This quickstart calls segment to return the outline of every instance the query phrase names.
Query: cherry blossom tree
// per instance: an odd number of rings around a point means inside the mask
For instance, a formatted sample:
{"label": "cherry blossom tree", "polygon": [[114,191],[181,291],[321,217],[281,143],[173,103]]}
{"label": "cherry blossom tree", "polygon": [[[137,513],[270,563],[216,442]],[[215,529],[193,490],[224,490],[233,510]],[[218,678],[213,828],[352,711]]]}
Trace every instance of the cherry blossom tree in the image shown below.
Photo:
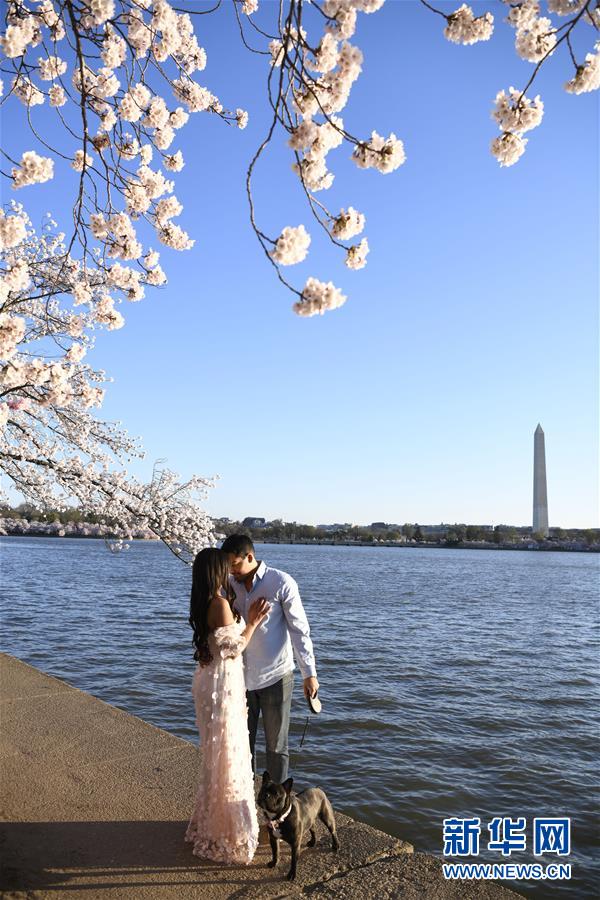
{"label": "cherry blossom tree", "polygon": [[[307,259],[312,238],[307,223],[285,225],[279,234],[269,235],[259,222],[260,199],[253,195],[254,172],[274,140],[286,141],[310,222],[324,233],[352,271],[364,268],[369,250],[364,215],[350,204],[330,210],[321,198],[335,180],[329,154],[345,145],[357,167],[390,174],[406,162],[404,144],[395,134],[350,134],[341,116],[363,67],[363,54],[353,41],[360,15],[377,14],[385,0],[288,0],[259,4],[259,0],[216,0],[214,7],[184,0],[173,6],[165,0],[5,0],[5,30],[0,38],[3,102],[22,104],[25,136],[21,155],[13,159],[4,152],[2,175],[16,192],[51,181],[57,160],[68,161],[72,171],[72,220],[62,233],[51,219],[37,235],[21,203],[6,208],[0,219],[0,458],[3,470],[25,496],[39,504],[55,506],[70,499],[117,522],[125,539],[135,527],[147,527],[184,557],[216,538],[198,501],[213,481],[197,477],[182,485],[170,471],[157,471],[151,485],[142,485],[127,474],[127,460],[143,451],[121,428],[101,421],[91,410],[101,405],[106,377],[83,362],[98,330],[123,326],[122,301],[142,301],[147,287],[167,282],[155,244],[180,251],[191,250],[195,241],[176,221],[184,208],[175,193],[176,176],[186,164],[176,138],[193,113],[218,116],[226,126],[246,127],[248,112],[227,106],[199,80],[208,60],[195,35],[193,19],[228,11],[247,51],[264,56],[267,78],[266,102],[271,112],[268,130],[248,166],[246,182],[251,226],[278,279],[295,294],[294,312],[309,317],[342,306],[347,299],[337,286],[310,276],[300,288],[290,282],[286,269]],[[515,31],[515,51],[534,66],[523,88],[503,87],[493,101],[492,116],[501,133],[491,141],[491,151],[501,166],[513,166],[526,150],[526,134],[541,123],[545,108],[540,97],[527,95],[541,69],[562,48],[569,69],[565,90],[576,95],[600,87],[598,0],[495,2],[496,17],[490,10],[478,15],[466,4],[449,13],[421,0],[422,7],[444,20],[443,33],[452,43],[468,45],[492,39],[497,16]],[[591,35],[585,57],[575,56],[574,30]]]}
{"label": "cherry blossom tree", "polygon": [[[101,421],[92,411],[103,403],[105,375],[84,362],[99,329],[118,330],[125,321],[114,305],[118,294],[127,295],[127,284],[119,288],[102,268],[88,269],[68,253],[63,234],[56,232],[56,223],[48,220],[41,235],[37,235],[21,205],[13,203],[9,214],[0,214],[0,239],[3,270],[0,322],[0,357],[2,361],[0,392],[0,467],[23,496],[42,508],[59,508],[75,500],[82,513],[105,517],[112,534],[124,540],[143,530],[154,534],[187,561],[201,547],[216,541],[211,522],[199,504],[213,480],[194,477],[182,485],[169,470],[156,466],[151,484],[143,484],[127,474],[127,463],[142,455],[142,447],[117,425]],[[111,549],[119,548],[119,542],[111,542]],[[85,288],[80,287],[85,270]]]}

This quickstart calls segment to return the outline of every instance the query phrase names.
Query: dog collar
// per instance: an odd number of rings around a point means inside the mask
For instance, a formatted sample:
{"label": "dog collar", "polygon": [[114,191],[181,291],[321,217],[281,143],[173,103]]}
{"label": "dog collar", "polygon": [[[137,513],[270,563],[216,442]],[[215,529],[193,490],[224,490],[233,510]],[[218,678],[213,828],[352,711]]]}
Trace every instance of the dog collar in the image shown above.
{"label": "dog collar", "polygon": [[287,817],[291,811],[292,807],[292,803],[290,798],[290,805],[286,811],[277,819],[270,819],[267,824],[269,829],[276,831],[282,823]]}

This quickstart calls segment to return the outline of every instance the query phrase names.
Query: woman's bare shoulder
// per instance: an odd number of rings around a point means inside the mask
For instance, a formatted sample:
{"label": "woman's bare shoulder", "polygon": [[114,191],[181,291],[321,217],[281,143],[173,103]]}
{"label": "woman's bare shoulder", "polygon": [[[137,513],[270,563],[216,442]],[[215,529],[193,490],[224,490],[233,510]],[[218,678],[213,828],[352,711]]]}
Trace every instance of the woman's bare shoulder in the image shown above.
{"label": "woman's bare shoulder", "polygon": [[213,598],[210,604],[207,617],[207,623],[211,631],[217,628],[233,624],[235,620],[229,603],[225,597],[217,596]]}

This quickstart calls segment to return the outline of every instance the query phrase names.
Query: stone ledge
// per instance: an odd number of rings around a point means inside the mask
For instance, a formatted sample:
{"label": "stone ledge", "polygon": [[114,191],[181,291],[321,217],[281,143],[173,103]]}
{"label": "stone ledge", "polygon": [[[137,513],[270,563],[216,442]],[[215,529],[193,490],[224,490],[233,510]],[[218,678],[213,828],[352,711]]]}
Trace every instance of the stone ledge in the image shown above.
{"label": "stone ledge", "polygon": [[9,655],[0,654],[1,704],[0,760],[2,765],[0,846],[3,864],[0,887],[6,900],[94,900],[203,900],[303,897],[373,900],[402,897],[510,899],[519,896],[498,885],[443,881],[440,860],[424,854],[413,855],[412,845],[337,813],[341,847],[337,854],[331,852],[327,831],[320,825],[317,847],[302,854],[295,884],[285,880],[290,849],[282,843],[282,859],[276,872],[266,868],[271,850],[263,840],[250,867],[226,866],[198,860],[182,840],[195,791],[198,756],[197,747],[41,672]]}

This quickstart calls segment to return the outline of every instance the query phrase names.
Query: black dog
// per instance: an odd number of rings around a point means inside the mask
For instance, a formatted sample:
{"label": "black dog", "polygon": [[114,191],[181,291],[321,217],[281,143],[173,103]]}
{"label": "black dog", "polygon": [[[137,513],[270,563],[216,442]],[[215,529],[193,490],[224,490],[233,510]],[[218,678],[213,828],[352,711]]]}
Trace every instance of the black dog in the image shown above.
{"label": "black dog", "polygon": [[314,826],[317,817],[323,822],[331,834],[333,851],[337,851],[339,847],[333,810],[325,792],[318,788],[309,788],[296,795],[292,795],[293,778],[288,778],[281,786],[272,781],[268,772],[264,772],[262,785],[258,797],[258,805],[267,815],[272,858],[269,867],[275,867],[279,859],[279,837],[291,845],[291,867],[287,877],[290,881],[296,878],[297,862],[305,832],[310,831],[310,839],[307,846],[312,847],[317,842]]}

